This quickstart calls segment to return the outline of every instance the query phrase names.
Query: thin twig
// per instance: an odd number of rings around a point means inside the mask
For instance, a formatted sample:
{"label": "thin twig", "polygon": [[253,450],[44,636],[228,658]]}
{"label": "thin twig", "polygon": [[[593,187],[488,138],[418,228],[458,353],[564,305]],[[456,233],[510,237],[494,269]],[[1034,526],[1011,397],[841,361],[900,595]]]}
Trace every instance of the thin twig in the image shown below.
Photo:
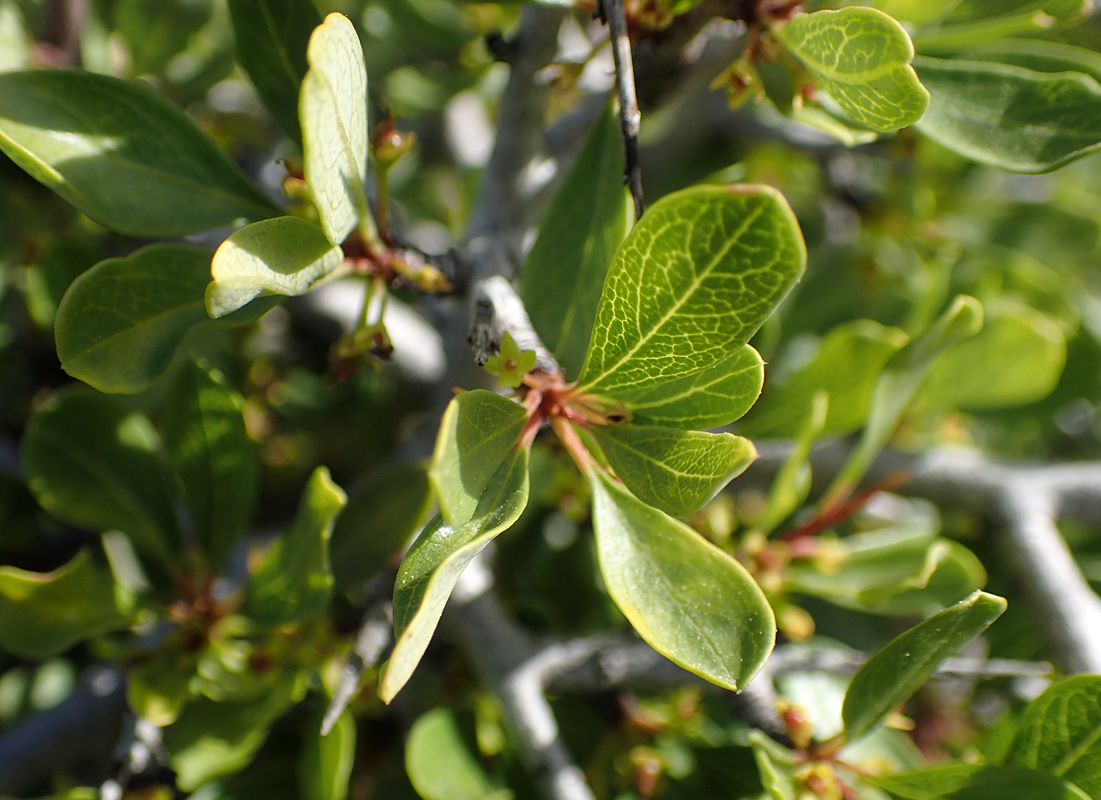
{"label": "thin twig", "polygon": [[601,0],[601,8],[609,28],[616,74],[616,82],[618,98],[618,114],[624,149],[624,178],[633,199],[636,219],[641,218],[644,208],[638,140],[641,116],[637,101],[631,48],[622,0]]}

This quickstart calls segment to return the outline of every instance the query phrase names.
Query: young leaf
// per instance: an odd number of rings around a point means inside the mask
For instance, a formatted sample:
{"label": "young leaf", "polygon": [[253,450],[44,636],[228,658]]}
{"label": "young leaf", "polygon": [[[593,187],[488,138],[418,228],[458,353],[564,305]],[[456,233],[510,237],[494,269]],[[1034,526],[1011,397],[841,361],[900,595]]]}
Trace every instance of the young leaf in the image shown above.
{"label": "young leaf", "polygon": [[527,503],[529,486],[527,449],[513,449],[489,481],[473,514],[459,527],[450,527],[439,514],[430,522],[410,549],[399,570],[394,590],[393,615],[397,642],[381,681],[379,697],[388,704],[411,676],[427,647],[448,599],[464,569],[491,540],[517,520]]}
{"label": "young leaf", "polygon": [[299,119],[302,131],[305,179],[319,215],[321,225],[330,242],[338,246],[361,220],[369,216],[364,190],[367,161],[367,78],[361,42],[352,24],[341,14],[331,12],[309,38],[307,57],[310,68],[302,82],[299,101]]}
{"label": "young leaf", "polygon": [[773,613],[758,585],[739,563],[684,525],[641,502],[603,473],[595,470],[588,474],[593,493],[593,520],[600,568],[610,596],[645,641],[663,655],[688,670],[720,686],[736,691],[749,683],[773,649],[776,628]]}
{"label": "young leaf", "polygon": [[296,518],[292,525],[267,551],[253,572],[243,606],[243,613],[263,624],[272,626],[311,619],[324,611],[330,597],[333,580],[330,564],[328,542],[336,518],[347,501],[344,492],[332,482],[326,469],[320,466],[312,475],[304,491]]}
{"label": "young leaf", "polygon": [[701,186],[668,195],[654,204],[623,241],[608,272],[584,366],[579,379],[582,390],[608,394],[650,387],[695,374],[727,359],[752,336],[803,273],[806,250],[794,215],[778,191],[760,184],[724,187]]}
{"label": "young leaf", "polygon": [[750,745],[756,762],[761,783],[771,800],[797,800],[797,789],[794,776],[795,766],[794,754],[759,730],[751,730],[748,736]]}
{"label": "young leaf", "polygon": [[102,225],[135,237],[172,237],[233,224],[239,219],[262,219],[278,211],[228,158],[224,156],[182,111],[147,86],[90,72],[59,70],[0,73],[0,149],[29,174]]}
{"label": "young leaf", "polygon": [[31,418],[24,440],[22,454],[30,488],[41,506],[53,516],[74,525],[101,532],[116,530],[126,534],[140,552],[168,564],[178,550],[179,542],[169,477],[160,458],[160,440],[148,419],[126,407],[116,398],[99,394],[80,386],[60,391]]}
{"label": "young leaf", "polygon": [[914,124],[921,118],[929,101],[929,96],[910,64],[914,54],[912,42],[903,27],[888,15],[871,8],[853,6],[834,11],[827,10],[797,14],[785,25],[772,28],[775,34],[785,46],[810,72],[820,85],[855,122],[874,131],[889,132]]}
{"label": "young leaf", "polygon": [[870,782],[901,800],[1023,800],[1088,800],[1089,796],[1077,787],[1049,774],[1020,768],[957,763],[938,766],[911,772],[868,778]]}
{"label": "young leaf", "polygon": [[1022,719],[1019,733],[1009,758],[1011,764],[1049,773],[1072,782],[1092,798],[1101,795],[1101,677],[1094,675],[1082,675],[1066,679],[1051,686],[1029,704]]}
{"label": "young leaf", "polygon": [[1014,172],[1045,173],[1101,148],[1101,84],[1087,74],[1067,72],[1049,74],[1006,64],[925,58],[914,60],[920,77],[931,93],[930,107],[917,129],[940,144],[981,163]]}
{"label": "young leaf", "polygon": [[429,477],[444,520],[452,527],[461,527],[475,512],[487,487],[514,450],[527,417],[525,409],[516,403],[484,389],[461,393],[451,401],[443,417],[435,446]]}
{"label": "young leaf", "polygon": [[529,254],[521,277],[520,292],[535,328],[567,374],[576,376],[583,362],[606,273],[615,251],[628,231],[633,213],[629,195],[623,184],[622,145],[615,114],[609,106],[596,122],[568,174],[543,213],[538,235]]}
{"label": "young leaf", "polygon": [[342,263],[343,253],[339,246],[331,244],[317,226],[298,217],[284,216],[251,224],[234,232],[219,246],[210,265],[212,281],[206,290],[206,307],[210,317],[219,318],[237,310],[264,292],[293,296],[304,294]]}
{"label": "young leaf", "polygon": [[237,60],[248,75],[263,102],[284,132],[301,145],[302,136],[298,118],[298,103],[300,84],[308,68],[306,54],[309,35],[323,21],[315,5],[308,0],[228,0],[234,32]]}
{"label": "young leaf", "polygon": [[258,468],[254,444],[250,441],[243,419],[243,398],[229,387],[223,376],[204,365],[191,363],[183,370],[167,400],[163,423],[165,444],[173,467],[182,485],[195,535],[211,566],[220,565],[241,534],[251,514],[257,489]]}
{"label": "young leaf", "polygon": [[897,706],[910,697],[932,674],[940,663],[979,635],[1004,612],[1007,602],[1002,598],[981,592],[976,592],[955,605],[930,617],[894,639],[868,660],[853,678],[846,693],[842,714],[847,740],[854,741],[868,733]]}
{"label": "young leaf", "polygon": [[299,760],[299,796],[305,800],[345,800],[348,794],[350,778],[355,756],[356,724],[350,712],[346,711],[339,716],[330,732],[324,735],[319,734],[322,720],[318,715],[308,727],[308,737]]}
{"label": "young leaf", "polygon": [[745,344],[723,361],[698,373],[654,387],[620,393],[617,397],[631,413],[633,421],[638,424],[659,425],[692,430],[724,426],[738,419],[749,410],[760,394],[764,378],[763,361],[755,349]]}
{"label": "young leaf", "polygon": [[438,708],[425,713],[415,721],[410,731],[405,751],[405,767],[410,781],[417,792],[425,800],[505,800],[512,795],[507,792],[494,793],[494,789],[484,771],[471,754],[461,735],[454,712],[447,708]]}
{"label": "young leaf", "polygon": [[745,469],[757,456],[756,450],[748,440],[728,433],[711,433],[681,430],[667,427],[630,424],[622,426],[599,426],[593,431],[609,463],[627,488],[640,500],[673,516],[684,517],[696,512],[730,480]]}
{"label": "young leaf", "polygon": [[0,650],[28,659],[40,660],[62,653],[75,644],[108,632],[125,628],[130,624],[133,607],[133,596],[94,565],[86,551],[81,551],[64,566],[49,573],[36,573],[8,566],[0,567]]}

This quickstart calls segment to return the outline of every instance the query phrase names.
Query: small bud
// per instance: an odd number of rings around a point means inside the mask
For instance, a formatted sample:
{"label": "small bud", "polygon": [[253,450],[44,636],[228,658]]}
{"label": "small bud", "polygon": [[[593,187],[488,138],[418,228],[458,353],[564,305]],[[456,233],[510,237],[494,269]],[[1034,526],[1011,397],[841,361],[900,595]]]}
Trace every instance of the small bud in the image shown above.
{"label": "small bud", "polygon": [[416,138],[414,132],[404,133],[397,129],[392,116],[388,113],[385,119],[379,127],[372,141],[372,152],[375,160],[381,169],[385,170],[389,168],[413,148]]}

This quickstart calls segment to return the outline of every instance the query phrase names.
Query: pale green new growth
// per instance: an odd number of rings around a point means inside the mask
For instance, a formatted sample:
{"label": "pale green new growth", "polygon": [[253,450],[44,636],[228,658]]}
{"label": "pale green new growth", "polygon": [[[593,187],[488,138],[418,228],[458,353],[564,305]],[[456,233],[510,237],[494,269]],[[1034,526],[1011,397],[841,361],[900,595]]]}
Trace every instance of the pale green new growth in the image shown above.
{"label": "pale green new growth", "polygon": [[288,296],[303,295],[340,265],[344,256],[339,246],[331,244],[316,225],[297,217],[285,216],[252,224],[232,233],[216,251],[210,266],[212,281],[206,291],[206,308],[211,317],[217,318],[233,312],[265,292]]}
{"label": "pale green new growth", "polygon": [[829,10],[797,14],[787,24],[773,28],[774,33],[814,76],[818,83],[856,123],[874,131],[889,132],[914,124],[921,118],[930,99],[910,64],[915,52],[909,37],[900,24],[886,14],[871,8],[853,6],[834,11]]}
{"label": "pale green new growth", "polygon": [[331,12],[314,32],[309,41],[307,58],[310,68],[302,82],[299,104],[299,118],[303,139],[304,170],[306,182],[317,209],[322,227],[330,242],[339,246],[360,221],[370,218],[363,188],[367,165],[367,77],[361,42],[351,22],[341,14]]}

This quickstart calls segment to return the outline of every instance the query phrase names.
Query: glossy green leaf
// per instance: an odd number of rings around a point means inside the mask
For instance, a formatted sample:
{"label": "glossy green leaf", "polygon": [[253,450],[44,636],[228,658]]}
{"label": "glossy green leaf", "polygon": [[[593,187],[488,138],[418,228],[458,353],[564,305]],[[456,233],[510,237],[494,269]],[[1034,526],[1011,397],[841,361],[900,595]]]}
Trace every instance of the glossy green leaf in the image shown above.
{"label": "glossy green leaf", "polygon": [[350,712],[346,711],[338,717],[330,732],[324,735],[320,734],[321,718],[316,716],[308,728],[307,739],[300,758],[298,770],[301,800],[345,800],[349,791],[349,783],[355,758],[356,724]]}
{"label": "glossy green leaf", "polygon": [[767,382],[764,395],[756,406],[739,425],[738,431],[752,438],[789,438],[795,435],[809,410],[816,391],[826,391],[829,397],[828,412],[819,435],[823,437],[842,435],[858,429],[867,419],[876,382],[886,363],[907,341],[907,335],[899,329],[880,325],[870,320],[857,320],[836,326],[823,338],[813,358],[785,379]]}
{"label": "glossy green leaf", "polygon": [[976,592],[955,605],[930,617],[894,639],[869,659],[853,678],[846,693],[842,714],[847,738],[853,742],[866,734],[925,683],[942,661],[951,656],[980,634],[1005,611],[1007,603],[1003,598],[981,592]]}
{"label": "glossy green leaf", "polygon": [[438,708],[425,713],[415,721],[409,733],[405,751],[405,768],[410,781],[423,800],[506,800],[512,796],[510,792],[494,789],[483,769],[470,752],[461,734],[453,711],[447,708]]}
{"label": "glossy green leaf", "polygon": [[444,520],[452,527],[460,527],[472,517],[481,502],[482,496],[498,471],[514,451],[527,416],[525,409],[516,403],[484,389],[461,393],[451,401],[444,414],[438,434],[429,475]]}
{"label": "glossy green leaf", "polygon": [[170,237],[234,224],[239,219],[261,219],[278,211],[181,111],[146,85],[88,72],[59,70],[0,73],[0,149],[32,176],[104,226],[136,237]]}
{"label": "glossy green leaf", "polygon": [[1021,721],[1018,736],[1008,760],[1011,764],[1045,772],[1072,782],[1092,798],[1101,795],[1101,677],[1094,675],[1080,675],[1063,680],[1051,686],[1029,704]]}
{"label": "glossy green leaf", "polygon": [[177,721],[164,732],[164,741],[179,788],[186,792],[192,792],[213,779],[238,772],[249,764],[266,739],[272,722],[303,697],[309,685],[309,672],[284,673],[276,679],[272,689],[259,699],[243,702],[217,702],[204,698],[192,702],[184,710]]}
{"label": "glossy green leaf", "polygon": [[821,88],[859,125],[878,132],[890,132],[913,124],[921,118],[930,98],[910,64],[915,52],[909,36],[898,22],[876,9],[853,6],[834,11],[827,10],[796,14],[786,25],[772,29],[783,44],[813,75]]}
{"label": "glossy green leaf", "polygon": [[159,437],[146,416],[131,410],[117,398],[101,395],[80,386],[58,392],[31,419],[24,440],[22,454],[29,485],[40,505],[58,519],[94,531],[105,532],[115,530],[125,533],[139,551],[164,563],[171,562],[179,546],[170,480],[161,460]]}
{"label": "glossy green leaf", "polygon": [[311,290],[316,283],[331,273],[344,260],[340,246],[332,245],[316,225],[297,217],[284,216],[252,224],[232,233],[216,251],[209,268],[213,279],[205,293],[206,311],[214,318],[222,317],[240,308],[265,292],[290,296],[301,295]]}
{"label": "glossy green leaf", "polygon": [[419,462],[390,468],[380,475],[371,477],[360,490],[350,493],[348,504],[337,521],[330,544],[334,577],[334,588],[339,591],[351,588],[367,580],[386,567],[410,540],[426,519],[432,496],[425,466]]}
{"label": "glossy green leaf", "polygon": [[314,31],[309,40],[307,58],[310,68],[302,82],[299,100],[299,119],[302,131],[305,179],[319,215],[321,225],[330,242],[338,246],[362,219],[370,218],[364,190],[367,162],[367,78],[362,47],[357,33],[347,18],[332,12]]}
{"label": "glossy green leaf", "polygon": [[755,349],[745,344],[723,361],[698,373],[653,387],[619,393],[617,397],[630,412],[635,423],[667,426],[686,429],[700,429],[724,426],[736,420],[746,413],[759,396],[764,379],[763,361]]}
{"label": "glossy green leaf", "polygon": [[1003,42],[1013,37],[1049,35],[1057,29],[1073,25],[1085,18],[1092,9],[1092,0],[1036,0],[1032,2],[1006,2],[1002,0],[985,0],[981,3],[958,2],[956,12],[948,16],[941,25],[927,27],[915,32],[914,44],[921,53],[959,51],[990,43]]}
{"label": "glossy green leaf", "polygon": [[1066,340],[1058,324],[1042,314],[1017,302],[988,310],[983,330],[973,338],[963,342],[949,351],[931,371],[923,387],[923,394],[934,406],[969,410],[992,409],[1026,404],[1042,399],[1053,390],[1061,377],[1066,359]]}
{"label": "glossy green leaf", "polygon": [[75,644],[111,631],[124,629],[131,623],[134,597],[92,562],[86,551],[82,551],[65,565],[49,573],[38,573],[8,566],[0,567],[0,650],[25,658],[39,660],[62,653]]}
{"label": "glossy green leaf", "polygon": [[269,548],[253,571],[242,612],[265,625],[279,625],[287,622],[308,620],[322,613],[328,604],[333,582],[329,556],[329,540],[335,520],[345,505],[346,497],[341,488],[332,482],[326,469],[320,466],[312,474],[300,500],[298,513],[290,528]]}
{"label": "glossy green leaf", "polygon": [[195,536],[211,565],[220,565],[241,534],[252,513],[258,482],[258,465],[254,446],[248,435],[243,418],[244,399],[226,383],[222,375],[205,364],[190,363],[181,373],[167,399],[163,420],[163,430],[166,448],[174,470],[181,483],[190,514],[190,522]]}
{"label": "glossy green leaf", "polygon": [[950,764],[911,772],[871,778],[871,782],[900,800],[1016,800],[1087,800],[1088,796],[1078,788],[1052,775],[1016,767],[1002,767],[977,764]]}
{"label": "glossy green leaf", "polygon": [[308,0],[228,0],[234,31],[237,60],[248,75],[262,100],[284,132],[301,145],[302,136],[298,118],[298,104],[300,84],[308,69],[306,54],[310,33],[323,21],[315,5]]}
{"label": "glossy green leaf", "polygon": [[940,144],[978,162],[1014,172],[1045,173],[1101,148],[1101,83],[1083,73],[1046,73],[1009,65],[983,62],[921,58],[914,61],[922,80],[931,92],[930,106],[918,129]]}
{"label": "glossy green leaf", "polygon": [[[170,243],[147,246],[124,258],[105,259],[78,277],[66,292],[58,308],[55,335],[57,350],[63,368],[71,375],[106,393],[136,393],[145,389],[168,369],[189,332],[202,324],[212,324],[204,308],[204,292],[210,277],[210,251]],[[260,306],[227,318],[226,323],[251,321],[268,309]]]}
{"label": "glossy green leaf", "polygon": [[986,61],[1019,67],[1043,73],[1079,72],[1089,76],[1101,83],[1101,54],[1084,48],[1054,42],[1031,39],[1011,39],[1001,41],[984,47],[968,51],[965,56],[971,60]]}
{"label": "glossy green leaf", "polygon": [[536,330],[568,375],[577,375],[584,359],[605,277],[614,253],[629,229],[634,214],[629,195],[623,184],[622,143],[615,114],[609,106],[598,119],[566,177],[543,213],[537,238],[528,256],[521,278],[520,293]]}
{"label": "glossy green leaf", "polygon": [[760,780],[770,800],[797,800],[798,794],[794,774],[796,764],[792,753],[759,730],[751,730],[748,735],[749,741],[758,769]]}
{"label": "glossy green leaf", "polygon": [[604,474],[595,470],[588,474],[593,493],[593,519],[600,569],[610,595],[641,637],[661,654],[690,671],[722,687],[736,691],[745,686],[763,665],[774,645],[776,629],[771,607],[752,577],[738,562],[680,522],[641,502]]}
{"label": "glossy green leaf", "polygon": [[461,526],[452,528],[438,515],[431,520],[410,549],[400,567],[394,589],[393,616],[397,642],[381,681],[379,696],[388,704],[409,679],[427,648],[448,599],[464,569],[491,540],[515,522],[527,504],[529,486],[527,450],[515,449],[503,462],[484,490],[480,502],[471,517]]}
{"label": "glossy green leaf", "polygon": [[822,507],[827,508],[839,502],[858,482],[881,449],[887,442],[913,401],[931,369],[950,348],[977,334],[983,322],[983,308],[974,298],[959,295],[930,327],[928,331],[905,346],[889,359],[877,379],[867,423],[859,444],[822,499]]}
{"label": "glossy green leaf", "polygon": [[609,463],[625,486],[641,501],[675,517],[685,517],[697,511],[734,477],[742,472],[757,456],[756,450],[748,440],[731,434],[681,430],[667,427],[631,424],[622,426],[602,426],[594,428],[595,435]]}
{"label": "glossy green leaf", "polygon": [[701,186],[670,194],[655,203],[631,231],[614,256],[604,287],[590,344],[579,381],[584,390],[609,394],[647,388],[695,374],[726,360],[752,336],[803,273],[806,251],[795,217],[778,191],[762,185],[738,185],[729,187]]}

